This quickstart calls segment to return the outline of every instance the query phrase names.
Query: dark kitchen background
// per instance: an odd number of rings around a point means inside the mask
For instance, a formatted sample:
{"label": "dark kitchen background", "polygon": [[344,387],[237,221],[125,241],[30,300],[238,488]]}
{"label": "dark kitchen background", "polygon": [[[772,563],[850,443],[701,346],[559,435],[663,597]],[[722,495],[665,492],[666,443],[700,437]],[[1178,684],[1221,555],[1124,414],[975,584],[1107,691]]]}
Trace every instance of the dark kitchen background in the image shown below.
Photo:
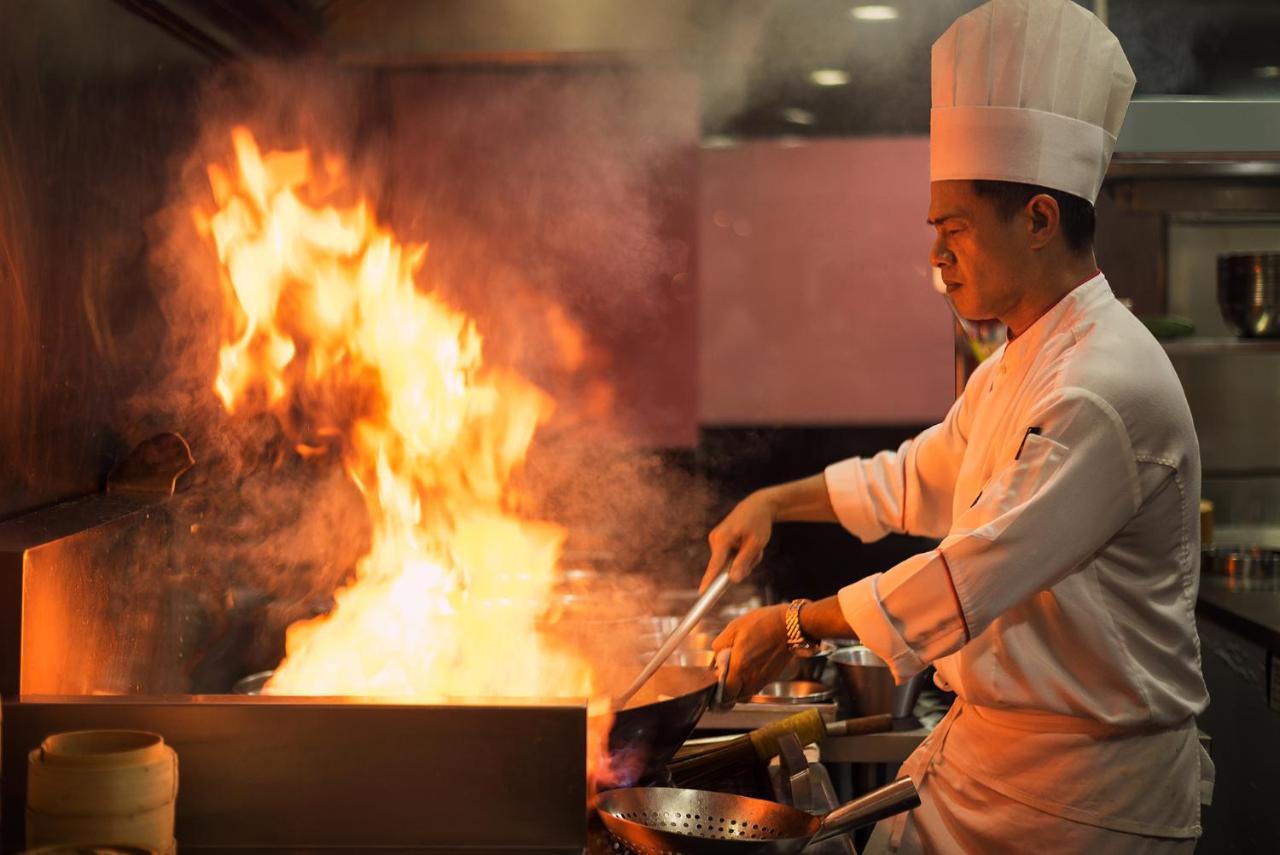
{"label": "dark kitchen background", "polygon": [[[154,428],[198,429],[139,412],[138,398],[175,370],[159,358],[167,324],[155,249],[186,158],[202,134],[242,107],[241,121],[303,105],[322,130],[368,161],[388,161],[379,211],[413,238],[428,239],[441,281],[468,281],[468,309],[503,329],[497,347],[527,327],[515,318],[539,292],[561,301],[598,347],[592,369],[614,387],[610,403],[619,431],[710,486],[712,501],[668,540],[662,562],[696,566],[703,556],[688,539],[754,486],[812,473],[828,461],[893,445],[944,415],[953,393],[951,321],[927,281],[926,190],[929,45],[954,17],[979,4],[964,0],[904,4],[895,19],[854,18],[847,2],[687,2],[665,3],[662,14],[612,3],[586,11],[571,3],[401,3],[300,0],[247,4],[189,0],[4,3],[0,234],[5,310],[2,315],[0,517],[98,487],[111,464]],[[1279,91],[1275,4],[1169,2],[1154,20],[1141,2],[1112,0],[1108,17],[1138,69],[1139,94],[1253,95]],[[864,547],[837,533],[781,530],[762,577],[782,595],[819,594],[907,554],[919,544],[894,538]],[[224,72],[238,62],[281,62],[273,72]]]}
{"label": "dark kitchen background", "polygon": [[[532,463],[549,506],[579,525],[576,546],[689,587],[706,561],[705,531],[747,491],[895,445],[943,417],[955,394],[954,324],[932,285],[927,259],[929,44],[977,0],[918,0],[855,16],[851,3],[826,0],[681,0],[655,5],[387,0],[0,0],[0,520],[101,488],[107,472],[137,443],[159,430],[176,430],[191,439],[195,456],[218,444],[217,425],[192,400],[188,306],[173,297],[188,246],[173,239],[196,161],[236,121],[268,126],[263,146],[331,145],[369,175],[379,214],[406,239],[431,242],[430,281],[478,318],[495,359],[515,365],[557,395],[563,418]],[[1139,97],[1280,98],[1280,5],[1269,1],[1113,0],[1099,3],[1136,69]],[[861,545],[835,527],[781,526],[758,578],[768,597],[824,596],[927,545],[907,536]],[[1170,308],[1163,259],[1130,251],[1132,236],[1153,241],[1154,220],[1099,203],[1127,237],[1098,251],[1119,295],[1152,313]],[[554,359],[548,304],[584,330],[588,347],[572,372]],[[591,473],[561,463],[573,456],[592,460]]]}

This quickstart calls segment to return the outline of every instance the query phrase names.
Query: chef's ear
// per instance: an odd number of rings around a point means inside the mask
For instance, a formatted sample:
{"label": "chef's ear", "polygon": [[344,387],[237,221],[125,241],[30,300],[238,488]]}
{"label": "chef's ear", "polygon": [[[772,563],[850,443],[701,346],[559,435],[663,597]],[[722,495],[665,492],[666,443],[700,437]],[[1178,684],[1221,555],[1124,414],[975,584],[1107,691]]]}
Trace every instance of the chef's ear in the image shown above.
{"label": "chef's ear", "polygon": [[1057,201],[1047,194],[1037,194],[1027,204],[1026,211],[1031,249],[1043,249],[1059,231],[1061,216]]}

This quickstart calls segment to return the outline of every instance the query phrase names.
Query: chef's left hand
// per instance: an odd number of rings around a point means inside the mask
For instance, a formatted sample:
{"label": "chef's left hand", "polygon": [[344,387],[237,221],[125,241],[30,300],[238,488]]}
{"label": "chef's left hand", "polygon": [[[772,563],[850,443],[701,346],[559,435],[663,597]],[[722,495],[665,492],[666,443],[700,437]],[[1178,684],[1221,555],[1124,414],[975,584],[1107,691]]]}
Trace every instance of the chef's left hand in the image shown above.
{"label": "chef's left hand", "polygon": [[755,610],[734,620],[712,643],[716,651],[731,649],[728,675],[726,679],[722,701],[726,706],[736,700],[745,700],[767,683],[777,678],[792,657],[786,646],[785,613],[787,605],[776,605]]}

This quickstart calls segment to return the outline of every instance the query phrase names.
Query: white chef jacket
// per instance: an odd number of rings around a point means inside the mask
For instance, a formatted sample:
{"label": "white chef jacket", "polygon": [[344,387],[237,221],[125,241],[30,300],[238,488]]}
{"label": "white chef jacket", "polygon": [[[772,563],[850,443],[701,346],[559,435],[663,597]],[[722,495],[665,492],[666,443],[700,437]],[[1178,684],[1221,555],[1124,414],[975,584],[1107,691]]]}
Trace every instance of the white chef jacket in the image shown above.
{"label": "white chef jacket", "polygon": [[887,453],[836,463],[825,471],[830,500],[843,526],[866,542],[893,532],[942,538],[939,547],[845,588],[838,595],[843,614],[862,642],[887,661],[899,682],[933,662],[943,683],[961,699],[945,729],[904,764],[905,773],[923,774],[931,752],[943,751],[949,764],[1009,798],[1050,814],[1116,831],[1167,837],[1197,837],[1202,776],[1211,777],[1196,740],[1194,717],[1208,704],[1194,619],[1198,583],[1200,466],[1197,438],[1181,386],[1161,346],[1112,293],[1101,272],[1077,288],[979,367],[943,422]]}

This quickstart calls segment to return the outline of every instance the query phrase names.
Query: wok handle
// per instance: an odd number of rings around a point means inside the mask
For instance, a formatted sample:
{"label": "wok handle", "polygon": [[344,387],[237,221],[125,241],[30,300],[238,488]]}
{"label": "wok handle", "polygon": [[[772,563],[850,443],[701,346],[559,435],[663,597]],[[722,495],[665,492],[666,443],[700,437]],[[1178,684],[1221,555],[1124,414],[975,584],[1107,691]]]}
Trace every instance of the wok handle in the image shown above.
{"label": "wok handle", "polygon": [[826,815],[810,842],[815,843],[835,837],[919,806],[920,800],[916,787],[908,776],[850,802],[840,807]]}
{"label": "wok handle", "polygon": [[710,584],[630,686],[616,701],[616,708],[623,708],[631,698],[635,695],[661,666],[707,612],[718,602],[730,585],[729,568],[725,568]]}
{"label": "wok handle", "polygon": [[812,744],[826,737],[854,736],[887,732],[893,729],[893,717],[887,714],[848,719],[838,722],[824,723],[816,709],[810,709],[758,728],[748,735],[755,748],[761,762],[767,763],[779,755],[779,739],[783,734],[790,733],[798,737],[802,745]]}
{"label": "wok handle", "polygon": [[826,725],[826,737],[833,737],[865,735],[887,732],[893,729],[893,716],[889,714],[881,714],[843,720]]}

